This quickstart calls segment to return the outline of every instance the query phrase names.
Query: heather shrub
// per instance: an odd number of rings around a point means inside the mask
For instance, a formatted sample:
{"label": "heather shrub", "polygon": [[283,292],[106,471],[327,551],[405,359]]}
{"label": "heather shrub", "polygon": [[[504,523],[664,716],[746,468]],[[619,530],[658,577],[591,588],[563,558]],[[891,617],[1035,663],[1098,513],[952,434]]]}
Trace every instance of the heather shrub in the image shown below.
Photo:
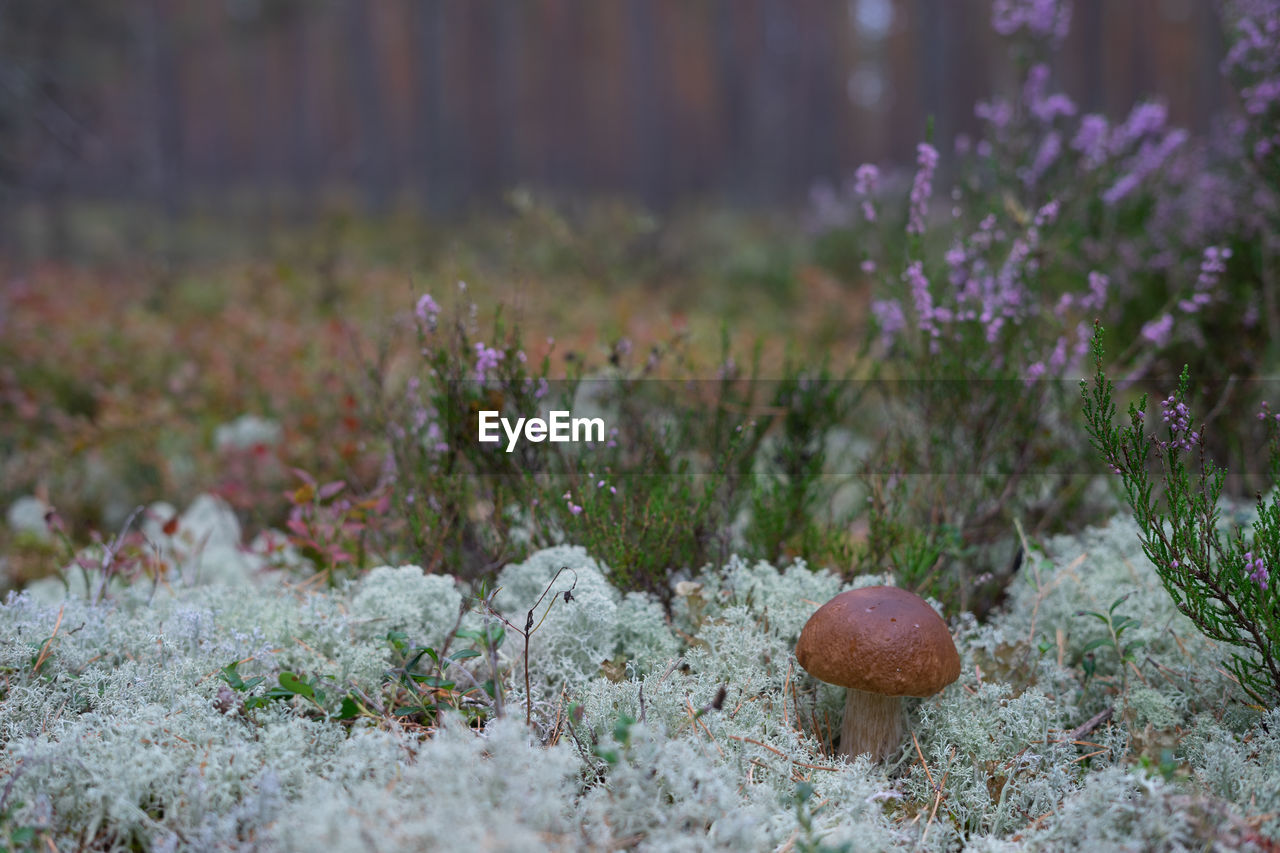
{"label": "heather shrub", "polygon": [[[1257,494],[1255,519],[1247,533],[1241,525],[1224,523],[1220,504],[1226,472],[1209,458],[1205,445],[1205,425],[1196,425],[1188,402],[1189,371],[1184,369],[1176,390],[1161,402],[1161,426],[1148,431],[1146,421],[1147,396],[1130,405],[1128,428],[1115,426],[1113,388],[1102,369],[1101,327],[1094,340],[1096,371],[1092,387],[1080,381],[1089,433],[1100,455],[1121,479],[1146,554],[1155,565],[1164,586],[1178,608],[1208,637],[1236,648],[1226,665],[1243,690],[1261,705],[1280,695],[1280,627],[1276,612],[1277,593],[1270,585],[1270,568],[1280,560],[1280,495],[1273,494],[1269,503]],[[1272,471],[1280,464],[1275,453],[1275,425],[1272,421]],[[1159,478],[1159,490],[1152,478],[1152,468]],[[1260,417],[1270,421],[1265,405]]]}
{"label": "heather shrub", "polygon": [[[1270,282],[1275,277],[1275,209],[1273,88],[1269,76],[1276,37],[1274,4],[1224,3],[1231,46],[1224,69],[1244,100],[1247,117],[1228,119],[1202,143],[1169,123],[1167,109],[1158,100],[1137,104],[1122,121],[1086,114],[1054,84],[1054,55],[1070,25],[1070,3],[993,5],[991,25],[1009,43],[1017,89],[982,101],[974,108],[983,130],[976,138],[922,141],[907,191],[871,163],[860,167],[842,192],[820,187],[814,194],[816,238],[825,255],[840,258],[844,274],[873,284],[871,352],[886,383],[888,426],[863,468],[870,530],[862,556],[874,566],[893,570],[904,585],[933,593],[955,607],[983,614],[1017,564],[1010,523],[1017,517],[1035,529],[1062,530],[1104,518],[1084,492],[1094,461],[1078,424],[1066,379],[1078,375],[1088,353],[1091,325],[1098,318],[1117,330],[1125,344],[1116,358],[1126,386],[1189,364],[1205,381],[1191,388],[1189,403],[1240,425],[1257,400],[1225,380],[1259,374],[1274,357]],[[1248,439],[1224,432],[1212,447],[1248,463]]]}
{"label": "heather shrub", "polygon": [[[857,394],[830,369],[788,358],[778,379],[764,379],[758,353],[739,364],[725,329],[718,362],[706,366],[696,361],[680,337],[654,345],[644,357],[626,337],[616,340],[598,365],[578,353],[565,353],[564,375],[552,374],[553,340],[539,360],[527,353],[520,328],[497,312],[491,330],[482,330],[475,303],[447,311],[428,293],[416,302],[412,327],[423,359],[405,378],[372,366],[375,402],[389,439],[387,480],[396,514],[405,519],[400,546],[430,571],[446,563],[465,576],[516,561],[540,548],[580,544],[610,567],[609,579],[623,589],[669,595],[668,573],[724,563],[733,552],[748,552],[770,559],[802,549],[814,559],[848,562],[852,549],[842,528],[853,512],[833,509],[831,498],[852,469],[827,457],[828,437],[846,417]],[[543,444],[478,441],[479,412],[491,411],[509,419],[547,415],[557,410],[607,421],[607,433],[567,447]]]}

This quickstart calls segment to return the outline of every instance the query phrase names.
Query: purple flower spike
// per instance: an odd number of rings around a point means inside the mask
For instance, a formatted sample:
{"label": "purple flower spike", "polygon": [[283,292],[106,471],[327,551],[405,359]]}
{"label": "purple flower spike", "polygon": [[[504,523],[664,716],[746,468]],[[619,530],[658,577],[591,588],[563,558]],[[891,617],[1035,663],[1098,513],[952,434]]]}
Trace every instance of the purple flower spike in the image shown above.
{"label": "purple flower spike", "polygon": [[906,231],[910,234],[924,234],[926,227],[925,222],[928,209],[928,204],[932,194],[932,183],[939,159],[938,151],[927,143],[919,143],[917,161],[918,169],[914,178],[910,194],[910,214]]}
{"label": "purple flower spike", "polygon": [[440,307],[429,294],[423,294],[417,301],[415,308],[415,314],[419,321],[429,328],[434,329],[440,312]]}

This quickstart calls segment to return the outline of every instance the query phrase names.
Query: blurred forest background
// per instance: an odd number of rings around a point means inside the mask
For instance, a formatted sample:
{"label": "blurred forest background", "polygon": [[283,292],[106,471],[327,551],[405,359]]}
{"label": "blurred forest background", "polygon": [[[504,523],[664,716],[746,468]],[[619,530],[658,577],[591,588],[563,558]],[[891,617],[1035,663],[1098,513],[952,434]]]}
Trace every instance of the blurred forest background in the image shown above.
{"label": "blurred forest background", "polygon": [[[445,217],[495,206],[514,185],[570,195],[620,196],[660,211],[695,199],[758,207],[800,202],[816,180],[838,180],[863,161],[905,164],[930,129],[944,152],[955,135],[975,128],[974,100],[1012,86],[1013,70],[989,26],[989,0],[8,0],[0,5],[0,214],[6,249],[57,257],[76,248],[68,211],[87,202],[123,206],[161,222],[194,212],[308,218],[336,204],[376,215],[398,209]],[[1203,131],[1226,96],[1218,72],[1224,38],[1211,0],[1076,0],[1070,34],[1054,73],[1085,110],[1121,115],[1139,98],[1154,94],[1167,102],[1173,123]]]}

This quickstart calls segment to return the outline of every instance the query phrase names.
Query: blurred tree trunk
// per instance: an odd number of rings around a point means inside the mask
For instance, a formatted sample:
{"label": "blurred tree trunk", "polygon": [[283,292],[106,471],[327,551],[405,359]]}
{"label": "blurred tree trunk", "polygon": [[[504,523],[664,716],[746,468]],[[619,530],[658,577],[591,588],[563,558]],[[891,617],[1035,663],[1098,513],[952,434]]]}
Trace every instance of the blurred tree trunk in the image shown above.
{"label": "blurred tree trunk", "polygon": [[308,44],[308,15],[295,13],[288,23],[284,38],[289,81],[290,120],[289,125],[289,168],[293,191],[295,209],[301,217],[309,217],[313,212],[316,188],[316,169],[310,106],[312,88]]}
{"label": "blurred tree trunk", "polygon": [[171,21],[172,7],[163,0],[145,0],[140,23],[140,46],[144,55],[143,66],[146,70],[146,111],[151,127],[150,175],[151,191],[167,219],[172,220],[182,213],[185,199],[182,169],[182,106],[178,82],[178,68],[175,59]]}
{"label": "blurred tree trunk", "polygon": [[1219,70],[1226,51],[1225,41],[1219,7],[1206,3],[1195,5],[1192,20],[1199,35],[1200,46],[1198,83],[1195,101],[1195,125],[1198,132],[1206,132],[1225,101],[1223,79]]}
{"label": "blurred tree trunk", "polygon": [[941,151],[946,151],[953,135],[950,123],[950,116],[944,101],[949,82],[944,77],[945,68],[950,67],[947,54],[948,34],[953,33],[947,11],[953,8],[951,3],[936,4],[933,0],[917,0],[916,32],[917,50],[920,66],[918,98],[923,111],[922,124],[918,131],[920,139],[924,139],[927,125],[933,124],[932,145]]}
{"label": "blurred tree trunk", "polygon": [[38,174],[38,189],[42,197],[45,233],[45,252],[52,257],[65,257],[71,250],[71,236],[68,218],[68,168],[78,149],[74,124],[62,120],[66,115],[61,105],[62,97],[60,74],[67,61],[65,30],[66,16],[51,10],[40,16],[37,31],[39,64],[35,74],[37,96],[32,105],[38,122],[45,132],[46,145],[42,146],[41,165]]}
{"label": "blurred tree trunk", "polygon": [[785,191],[792,137],[802,129],[791,126],[793,116],[788,104],[794,25],[787,0],[758,0],[760,53],[753,77],[752,100],[752,167],[755,201],[761,203],[777,200]]}
{"label": "blurred tree trunk", "polygon": [[494,95],[497,121],[504,129],[498,134],[494,182],[499,192],[505,194],[519,180],[521,166],[519,158],[524,135],[520,108],[521,28],[521,4],[496,0],[495,7]]}
{"label": "blurred tree trunk", "polygon": [[1101,112],[1105,110],[1103,64],[1100,59],[1104,45],[1103,24],[1103,0],[1079,0],[1076,15],[1076,25],[1079,29],[1085,52],[1082,63],[1083,69],[1083,93],[1084,109],[1089,112]]}
{"label": "blurred tree trunk", "polygon": [[548,68],[547,115],[551,120],[549,142],[545,149],[548,162],[549,182],[559,190],[584,189],[582,154],[587,146],[582,112],[584,79],[582,72],[585,40],[583,0],[548,0],[549,26],[551,35],[546,63]]}
{"label": "blurred tree trunk", "polygon": [[653,3],[649,0],[628,0],[626,8],[628,80],[631,110],[631,124],[634,136],[634,180],[633,190],[644,203],[652,207],[660,206],[667,197],[664,163],[672,154],[666,148],[662,97],[660,93],[662,68]]}
{"label": "blurred tree trunk", "polygon": [[442,215],[452,210],[454,189],[449,170],[450,154],[445,122],[443,81],[445,69],[445,38],[442,0],[415,0],[413,5],[416,34],[413,64],[414,69],[417,106],[414,125],[415,140],[414,146],[420,197],[427,210],[434,215]]}
{"label": "blurred tree trunk", "polygon": [[375,6],[365,0],[347,0],[344,10],[344,31],[351,74],[352,94],[356,102],[356,114],[360,122],[359,135],[360,142],[359,169],[368,205],[374,213],[385,213],[389,207],[391,198],[391,176],[393,171],[388,140],[388,131],[381,90],[371,17]]}
{"label": "blurred tree trunk", "polygon": [[737,16],[740,0],[716,0],[713,13],[715,63],[720,111],[720,124],[721,156],[719,182],[721,191],[731,198],[736,197],[742,185],[742,159],[746,134],[743,105],[744,90],[742,65],[740,61],[740,48],[737,36]]}
{"label": "blurred tree trunk", "polygon": [[804,119],[807,130],[808,150],[799,165],[799,181],[810,184],[818,178],[833,180],[839,177],[841,151],[843,147],[843,120],[848,104],[843,83],[845,76],[839,62],[839,34],[842,30],[844,10],[842,5],[822,0],[808,0],[805,5],[807,28],[812,40],[804,57],[806,68],[803,93]]}

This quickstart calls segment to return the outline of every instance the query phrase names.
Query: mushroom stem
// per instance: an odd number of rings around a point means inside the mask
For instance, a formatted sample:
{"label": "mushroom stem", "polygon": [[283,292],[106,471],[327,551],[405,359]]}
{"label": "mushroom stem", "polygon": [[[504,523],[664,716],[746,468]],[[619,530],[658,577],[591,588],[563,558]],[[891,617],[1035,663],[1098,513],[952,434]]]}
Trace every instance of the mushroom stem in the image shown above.
{"label": "mushroom stem", "polygon": [[880,762],[890,757],[896,752],[902,738],[902,709],[900,697],[877,694],[849,688],[842,727],[839,752],[851,758],[869,752],[874,762]]}

